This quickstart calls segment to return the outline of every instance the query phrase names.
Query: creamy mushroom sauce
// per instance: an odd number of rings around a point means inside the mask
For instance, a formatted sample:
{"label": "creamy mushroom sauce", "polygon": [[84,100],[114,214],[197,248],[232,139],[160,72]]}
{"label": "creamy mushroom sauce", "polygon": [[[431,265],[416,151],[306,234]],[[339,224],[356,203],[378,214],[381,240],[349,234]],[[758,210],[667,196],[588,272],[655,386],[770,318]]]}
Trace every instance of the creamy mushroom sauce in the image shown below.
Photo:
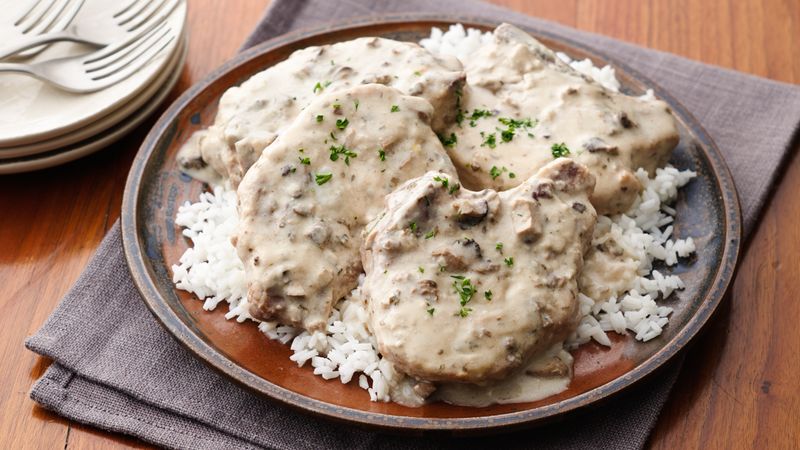
{"label": "creamy mushroom sauce", "polygon": [[[371,328],[381,354],[400,371],[418,379],[433,382],[485,383],[503,379],[536,356],[567,337],[578,321],[577,280],[597,216],[588,199],[595,181],[585,168],[568,159],[559,159],[542,168],[536,175],[515,188],[499,193],[490,189],[474,193],[458,187],[456,179],[442,173],[430,173],[410,181],[387,196],[385,212],[370,226],[361,251],[366,275],[361,290],[368,306]],[[569,371],[558,371],[562,378]]]}
{"label": "creamy mushroom sauce", "polygon": [[405,96],[395,89],[375,83],[323,94],[314,100],[261,156],[245,176],[238,189],[240,223],[235,245],[245,268],[251,314],[260,319],[270,319],[310,330],[322,329],[329,315],[333,304],[353,289],[362,270],[359,252],[363,227],[381,211],[385,195],[407,180],[434,169],[455,175],[455,170],[429,124],[434,111],[429,102],[419,97]]}
{"label": "creamy mushroom sauce", "polygon": [[464,185],[474,189],[492,188],[502,190],[518,185],[558,155],[571,157],[587,167],[596,176],[597,184],[591,198],[599,214],[612,214],[626,211],[640,192],[641,186],[634,173],[640,166],[653,175],[655,168],[664,166],[679,139],[676,124],[667,104],[661,101],[638,98],[612,92],[563,63],[553,52],[528,34],[505,23],[493,32],[493,42],[484,45],[465,63],[468,85],[461,100],[459,121],[446,134],[454,134],[457,141],[447,148]]}
{"label": "creamy mushroom sauce", "polygon": [[424,98],[433,105],[434,113],[429,116],[434,130],[441,131],[453,122],[457,109],[457,92],[461,91],[465,78],[460,62],[455,58],[440,58],[432,55],[417,44],[373,37],[367,37],[330,45],[310,47],[295,52],[287,59],[252,77],[237,87],[229,88],[221,98],[214,124],[206,130],[202,130],[181,149],[178,160],[183,169],[197,178],[212,183],[228,180],[234,188],[261,153],[293,120],[308,104],[320,95],[353,86],[376,83],[393,87],[406,94]]}

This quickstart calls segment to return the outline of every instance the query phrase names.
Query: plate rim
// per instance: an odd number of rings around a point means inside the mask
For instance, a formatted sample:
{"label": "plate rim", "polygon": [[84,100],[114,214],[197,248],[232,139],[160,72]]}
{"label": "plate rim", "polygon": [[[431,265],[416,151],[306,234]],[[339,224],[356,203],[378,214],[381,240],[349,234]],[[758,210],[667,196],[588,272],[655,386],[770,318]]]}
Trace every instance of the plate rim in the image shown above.
{"label": "plate rim", "polygon": [[149,309],[164,327],[196,357],[230,380],[262,396],[308,413],[347,423],[396,431],[421,431],[498,432],[543,423],[609,399],[649,378],[684,349],[699,333],[717,309],[733,279],[741,248],[741,215],[739,199],[729,168],[713,140],[695,117],[673,97],[652,80],[602,51],[556,34],[520,24],[514,24],[531,34],[562,42],[612,64],[653,90],[659,98],[667,100],[675,112],[697,127],[696,136],[702,143],[702,151],[715,169],[716,182],[722,193],[725,238],[721,260],[703,302],[677,335],[654,354],[624,375],[576,396],[549,405],[498,415],[461,418],[433,418],[401,416],[370,412],[328,403],[292,391],[259,377],[233,362],[192,333],[172,311],[150,281],[144,261],[146,257],[146,243],[142,242],[137,232],[138,202],[142,177],[161,136],[167,132],[175,117],[198,95],[227,73],[267,52],[301,40],[363,27],[418,22],[437,22],[443,25],[459,23],[469,26],[494,27],[503,22],[489,17],[452,14],[407,13],[353,18],[332,24],[296,30],[270,39],[234,56],[184,92],[162,115],[146,137],[132,165],[124,191],[121,216],[124,252],[135,284]]}

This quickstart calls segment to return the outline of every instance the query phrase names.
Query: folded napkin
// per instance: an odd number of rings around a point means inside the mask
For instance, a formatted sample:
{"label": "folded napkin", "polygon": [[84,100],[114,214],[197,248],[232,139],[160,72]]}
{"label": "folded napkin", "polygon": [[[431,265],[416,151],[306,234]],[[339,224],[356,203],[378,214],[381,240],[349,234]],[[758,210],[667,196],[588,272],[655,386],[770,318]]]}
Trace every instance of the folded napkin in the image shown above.
{"label": "folded napkin", "polygon": [[[569,449],[590,448],[638,449],[644,445],[680,369],[680,360],[586,415],[536,429],[487,438],[456,439],[397,436],[334,423],[291,410],[242,389],[199,362],[167,333],[147,310],[130,277],[123,254],[119,225],[115,225],[81,277],[40,330],[26,342],[28,348],[55,361],[32,389],[31,397],[43,406],[75,421],[134,436],[170,448],[311,448],[350,449],[367,448],[528,447]],[[395,12],[450,12],[509,22],[572,39],[625,63],[660,84],[699,119],[724,153],[738,187],[743,209],[745,234],[751,230],[780,166],[792,146],[800,119],[800,88],[702,64],[536,19],[478,2],[459,0],[408,0],[387,2],[307,0],[275,0],[245,47],[294,29],[312,27],[333,20]]]}

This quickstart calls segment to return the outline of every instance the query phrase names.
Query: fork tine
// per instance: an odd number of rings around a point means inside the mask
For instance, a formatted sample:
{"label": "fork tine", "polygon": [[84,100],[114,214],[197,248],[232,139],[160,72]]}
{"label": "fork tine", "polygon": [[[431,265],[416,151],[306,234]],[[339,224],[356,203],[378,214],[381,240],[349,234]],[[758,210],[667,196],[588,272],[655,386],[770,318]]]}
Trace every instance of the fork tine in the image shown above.
{"label": "fork tine", "polygon": [[35,0],[31,6],[12,24],[15,26],[20,26],[25,20],[27,18],[36,10],[39,5],[43,0]]}
{"label": "fork tine", "polygon": [[44,18],[34,27],[29,31],[33,35],[38,35],[53,30],[53,26],[61,16],[64,11],[70,4],[70,0],[57,0],[53,8],[52,7],[45,18]]}
{"label": "fork tine", "polygon": [[110,45],[87,56],[87,59],[84,60],[84,64],[94,64],[137,43],[138,42],[151,32],[165,24],[167,22],[154,22],[139,30],[133,35],[123,41]]}
{"label": "fork tine", "polygon": [[129,32],[133,32],[137,29],[150,23],[156,23],[164,21],[171,15],[180,2],[180,0],[163,0],[153,12],[153,13],[146,17],[143,15],[128,23],[127,27]]}
{"label": "fork tine", "polygon": [[104,59],[91,64],[84,63],[85,70],[90,74],[94,76],[94,72],[106,73],[110,71],[114,71],[133,60],[161,38],[170,32],[170,29],[165,25],[155,30],[129,47]]}
{"label": "fork tine", "polygon": [[127,5],[112,15],[116,18],[124,14],[137,3],[140,1],[138,0],[130,0]]}
{"label": "fork tine", "polygon": [[93,79],[102,83],[107,86],[115,84],[125,79],[134,74],[157,57],[163,50],[167,48],[176,37],[174,33],[170,33],[159,40],[152,45],[135,60],[130,64],[126,65],[116,72],[108,74],[98,78],[93,77]]}
{"label": "fork tine", "polygon": [[51,31],[60,31],[66,29],[73,20],[82,7],[86,0],[75,0],[71,5],[69,9],[65,11],[57,22],[52,26]]}
{"label": "fork tine", "polygon": [[59,0],[49,0],[49,3],[41,7],[40,9],[30,23],[22,30],[23,34],[28,33],[36,26],[37,26],[53,7]]}
{"label": "fork tine", "polygon": [[124,25],[131,20],[140,14],[150,6],[155,0],[143,0],[138,3],[135,7],[129,9],[124,13],[116,17],[118,25]]}

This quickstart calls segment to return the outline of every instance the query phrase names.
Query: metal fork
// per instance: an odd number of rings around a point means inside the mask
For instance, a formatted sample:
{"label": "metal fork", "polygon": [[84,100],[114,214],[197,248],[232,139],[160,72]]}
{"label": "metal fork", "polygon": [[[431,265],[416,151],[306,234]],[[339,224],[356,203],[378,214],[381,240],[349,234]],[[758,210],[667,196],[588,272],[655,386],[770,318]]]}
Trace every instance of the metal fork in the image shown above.
{"label": "metal fork", "polygon": [[109,46],[88,54],[45,61],[32,64],[14,63],[0,63],[0,72],[14,72],[27,74],[71,92],[88,93],[104,89],[131,76],[153,59],[173,41],[177,38],[176,33],[165,23],[161,23],[152,30],[133,39]]}
{"label": "metal fork", "polygon": [[[104,46],[130,38],[143,28],[164,21],[178,5],[181,0],[133,0],[116,12],[108,10],[101,13],[86,17],[78,16],[75,20],[60,27],[61,21],[49,31],[39,34],[34,32],[37,28],[6,46],[0,46],[0,59],[27,49],[59,41],[68,41],[82,43],[97,46]],[[85,0],[77,0],[81,5]],[[63,21],[68,17],[64,16]]]}
{"label": "metal fork", "polygon": [[[84,4],[84,0],[35,0],[25,9],[17,14],[12,11],[6,16],[15,21],[9,25],[19,33],[21,38],[37,35],[48,32],[57,32],[65,29],[71,22]],[[32,48],[17,56],[23,57],[31,57],[42,51],[46,47]],[[6,56],[4,51],[0,49],[1,58]]]}

